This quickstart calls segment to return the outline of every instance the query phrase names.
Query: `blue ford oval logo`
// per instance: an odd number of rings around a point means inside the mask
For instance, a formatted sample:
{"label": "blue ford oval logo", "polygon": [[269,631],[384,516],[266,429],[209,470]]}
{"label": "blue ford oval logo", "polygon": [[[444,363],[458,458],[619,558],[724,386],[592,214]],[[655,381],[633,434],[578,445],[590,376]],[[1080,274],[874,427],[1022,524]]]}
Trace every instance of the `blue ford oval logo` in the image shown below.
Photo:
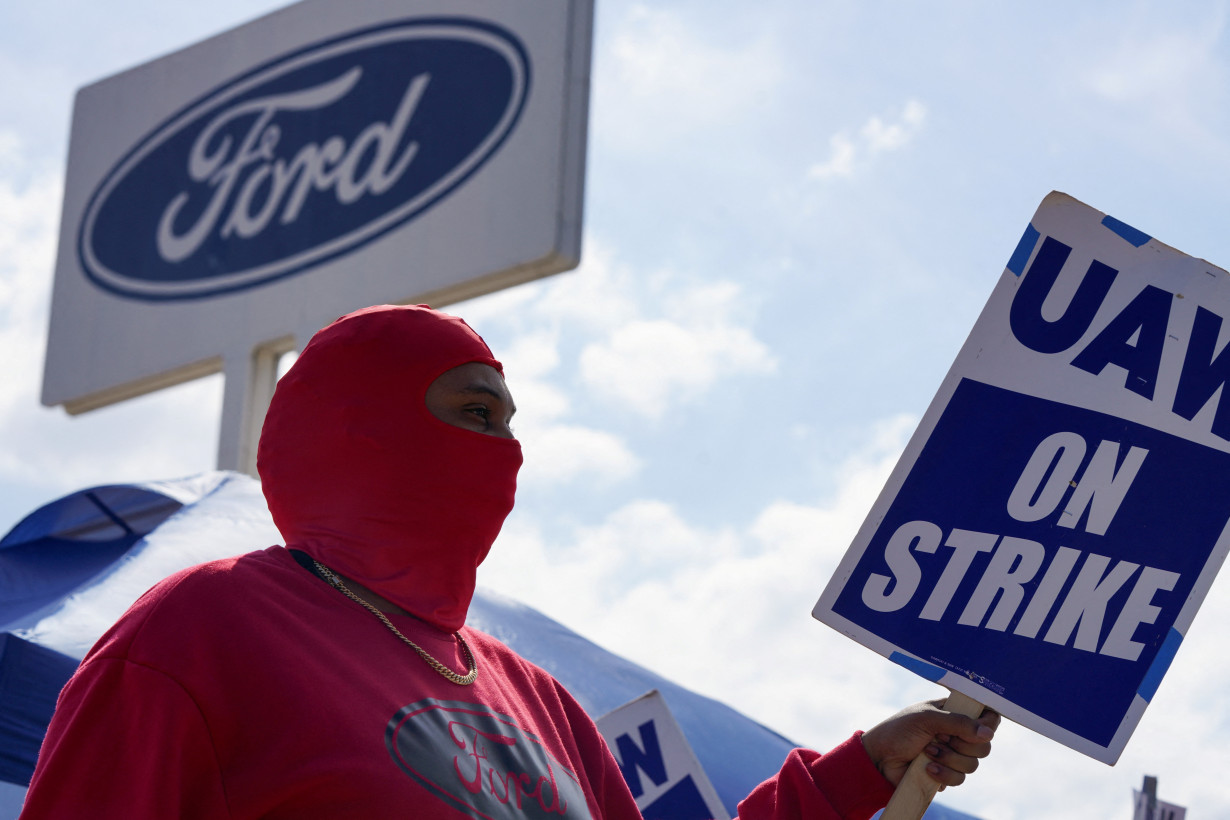
{"label": "blue ford oval logo", "polygon": [[529,90],[530,66],[524,48],[512,34],[494,25],[458,19],[410,20],[355,32],[280,57],[222,86],[179,112],[144,138],[105,177],[87,204],[77,242],[82,269],[96,284],[115,293],[145,300],[202,298],[265,283],[342,255],[413,219],[454,190],[490,158],[515,126]]}

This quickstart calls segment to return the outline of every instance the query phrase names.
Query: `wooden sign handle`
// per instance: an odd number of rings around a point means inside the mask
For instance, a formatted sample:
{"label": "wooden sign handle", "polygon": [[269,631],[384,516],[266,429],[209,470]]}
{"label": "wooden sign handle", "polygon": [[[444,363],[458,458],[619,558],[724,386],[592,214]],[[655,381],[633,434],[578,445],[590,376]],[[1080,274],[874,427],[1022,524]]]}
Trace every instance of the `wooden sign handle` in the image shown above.
{"label": "wooden sign handle", "polygon": [[[924,754],[920,754],[910,765],[881,816],[881,820],[921,820],[926,810],[939,788],[939,784],[927,774],[926,767],[931,760]],[[978,718],[984,710],[984,705],[960,692],[953,691],[947,699],[943,707],[947,711]]]}

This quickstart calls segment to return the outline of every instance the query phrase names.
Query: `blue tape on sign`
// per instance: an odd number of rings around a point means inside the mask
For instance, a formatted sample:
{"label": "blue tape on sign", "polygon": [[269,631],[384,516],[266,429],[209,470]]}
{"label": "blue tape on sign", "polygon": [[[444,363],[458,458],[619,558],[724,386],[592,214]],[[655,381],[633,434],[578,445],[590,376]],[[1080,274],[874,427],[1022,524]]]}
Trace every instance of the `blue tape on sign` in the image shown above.
{"label": "blue tape on sign", "polygon": [[1147,672],[1141,682],[1138,693],[1146,701],[1150,701],[1155,694],[1160,683],[1167,671],[1183,639],[1183,634],[1172,628],[1164,641]]}
{"label": "blue tape on sign", "polygon": [[945,675],[945,670],[900,652],[894,652],[889,656],[889,660],[933,682],[937,682]]}
{"label": "blue tape on sign", "polygon": [[1027,261],[1040,236],[1039,232],[1029,223],[1023,234],[1007,265],[1008,270],[1018,277],[1022,275]]}
{"label": "blue tape on sign", "polygon": [[1128,225],[1108,215],[1101,220],[1103,225],[1127,241],[1135,247],[1140,247],[1150,240],[1151,236]]}

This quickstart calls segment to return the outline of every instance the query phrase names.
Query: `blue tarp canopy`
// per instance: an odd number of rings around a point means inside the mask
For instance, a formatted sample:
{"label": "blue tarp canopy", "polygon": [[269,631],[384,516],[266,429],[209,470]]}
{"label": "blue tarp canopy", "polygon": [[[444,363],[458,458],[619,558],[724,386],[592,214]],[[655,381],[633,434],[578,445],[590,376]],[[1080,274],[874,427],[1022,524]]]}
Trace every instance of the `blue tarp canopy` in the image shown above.
{"label": "blue tarp canopy", "polygon": [[41,610],[63,598],[107,570],[146,535],[183,506],[182,501],[156,489],[142,485],[113,485],[79,491],[39,508],[16,525],[0,542],[0,624],[9,624]]}
{"label": "blue tarp canopy", "polygon": [[37,754],[53,711],[58,693],[77,666],[77,661],[69,656],[26,641],[9,633],[0,634],[0,780],[27,786],[32,775]]}

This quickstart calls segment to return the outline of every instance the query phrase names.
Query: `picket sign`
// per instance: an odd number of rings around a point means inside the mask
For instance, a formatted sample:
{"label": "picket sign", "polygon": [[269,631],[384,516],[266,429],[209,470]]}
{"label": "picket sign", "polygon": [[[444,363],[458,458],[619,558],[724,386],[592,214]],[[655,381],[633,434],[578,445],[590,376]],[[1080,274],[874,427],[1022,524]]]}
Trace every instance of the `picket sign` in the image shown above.
{"label": "picket sign", "polygon": [[[881,816],[881,820],[921,820],[940,785],[925,771],[930,759],[924,754],[920,754],[910,765]],[[952,692],[943,705],[944,710],[975,718],[980,717],[985,708],[983,704],[959,692]]]}
{"label": "picket sign", "polygon": [[730,816],[662,694],[655,689],[598,718],[595,722],[616,760],[640,811],[646,820],[729,820]]}
{"label": "picket sign", "polygon": [[1150,795],[1133,789],[1134,807],[1133,820],[1185,820],[1187,808],[1155,799],[1156,795],[1152,795],[1153,808],[1150,812]]}
{"label": "picket sign", "polygon": [[[948,708],[976,716],[984,703],[1006,718],[1106,764],[1114,765],[1161,683],[1230,548],[1230,272],[1182,253],[1129,225],[1057,191],[1047,196],[1029,222],[974,327],[888,480],[814,607],[813,616],[903,667],[954,692]],[[914,812],[886,814],[887,820],[919,817],[935,788],[920,757],[896,799]]]}

